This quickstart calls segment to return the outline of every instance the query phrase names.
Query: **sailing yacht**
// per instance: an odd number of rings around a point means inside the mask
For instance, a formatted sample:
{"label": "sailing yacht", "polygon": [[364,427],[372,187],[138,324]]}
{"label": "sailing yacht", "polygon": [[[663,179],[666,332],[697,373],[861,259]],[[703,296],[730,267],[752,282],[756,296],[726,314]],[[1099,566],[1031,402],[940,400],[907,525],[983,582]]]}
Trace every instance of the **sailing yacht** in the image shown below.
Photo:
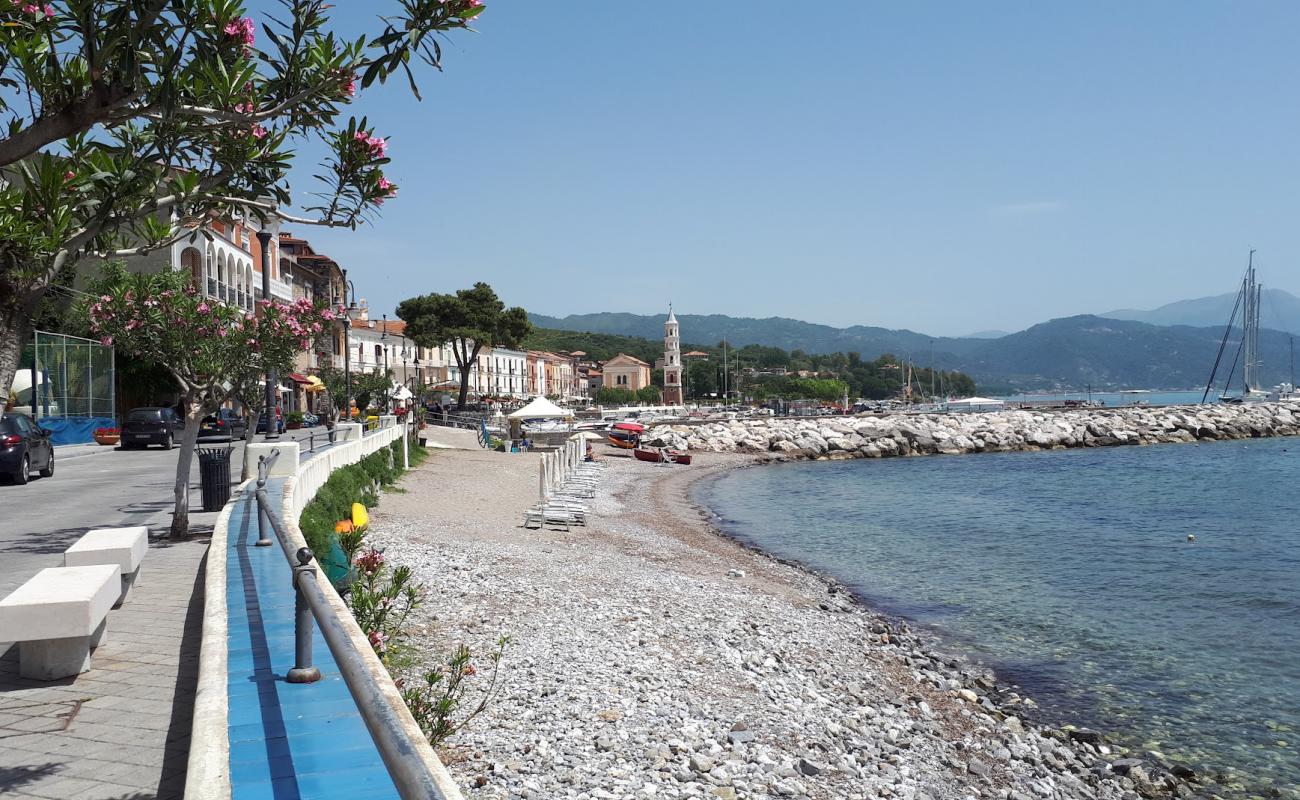
{"label": "sailing yacht", "polygon": [[[1220,401],[1230,403],[1257,402],[1273,402],[1281,400],[1300,400],[1300,393],[1296,388],[1294,374],[1294,344],[1292,340],[1292,378],[1290,382],[1280,384],[1269,391],[1263,389],[1261,375],[1263,366],[1259,345],[1262,286],[1257,282],[1253,259],[1254,250],[1251,250],[1246,271],[1214,365],[1202,402],[1210,392],[1227,343],[1236,321],[1238,309],[1242,309],[1242,336]],[[1228,394],[1238,358],[1242,358],[1242,392],[1240,396]]]}

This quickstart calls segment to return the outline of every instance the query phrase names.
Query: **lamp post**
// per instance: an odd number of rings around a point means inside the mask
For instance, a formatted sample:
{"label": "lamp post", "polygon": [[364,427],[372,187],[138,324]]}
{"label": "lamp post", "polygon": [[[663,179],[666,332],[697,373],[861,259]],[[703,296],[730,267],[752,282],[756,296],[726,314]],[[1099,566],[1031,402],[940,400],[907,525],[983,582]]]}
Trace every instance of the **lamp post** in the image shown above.
{"label": "lamp post", "polygon": [[[270,441],[278,439],[279,432],[276,419],[275,389],[278,379],[274,369],[269,364],[264,375],[265,385],[264,399],[266,419],[265,440]],[[262,299],[269,304],[271,297],[271,268],[272,262],[270,250],[272,235],[269,230],[262,229],[256,232],[261,251],[262,291]]]}
{"label": "lamp post", "polygon": [[343,282],[341,289],[344,295],[334,297],[334,304],[340,313],[344,336],[343,344],[344,356],[345,383],[344,412],[347,422],[352,422],[351,411],[350,350],[350,337],[351,315],[357,308],[355,287],[352,281],[346,278],[346,270],[342,270]]}
{"label": "lamp post", "polygon": [[389,382],[385,387],[385,406],[384,411],[386,415],[392,412],[392,380],[389,374],[388,364],[387,323],[387,317],[386,313],[382,315],[383,323],[383,327],[380,338],[383,357],[383,377]]}

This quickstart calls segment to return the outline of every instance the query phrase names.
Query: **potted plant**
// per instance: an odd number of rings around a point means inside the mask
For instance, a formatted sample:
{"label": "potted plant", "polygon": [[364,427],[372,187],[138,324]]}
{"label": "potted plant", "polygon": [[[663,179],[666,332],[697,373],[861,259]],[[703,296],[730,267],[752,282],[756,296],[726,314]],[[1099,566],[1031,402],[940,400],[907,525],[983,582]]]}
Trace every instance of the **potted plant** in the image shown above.
{"label": "potted plant", "polygon": [[286,426],[287,429],[300,429],[303,423],[304,417],[303,413],[299,411],[291,411],[285,416]]}
{"label": "potted plant", "polygon": [[98,444],[106,446],[119,444],[120,438],[120,428],[116,427],[101,427],[95,429],[92,434],[93,438]]}

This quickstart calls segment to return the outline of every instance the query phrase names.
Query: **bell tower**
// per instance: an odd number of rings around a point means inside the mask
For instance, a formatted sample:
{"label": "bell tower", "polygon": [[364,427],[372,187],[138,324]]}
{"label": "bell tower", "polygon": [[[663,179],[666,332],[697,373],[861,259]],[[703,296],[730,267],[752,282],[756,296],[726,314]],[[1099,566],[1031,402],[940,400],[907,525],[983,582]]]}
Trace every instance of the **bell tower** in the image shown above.
{"label": "bell tower", "polygon": [[665,405],[679,405],[683,404],[682,379],[682,365],[680,345],[679,326],[670,303],[670,311],[665,323],[664,340],[665,349],[664,356],[664,378],[663,401]]}

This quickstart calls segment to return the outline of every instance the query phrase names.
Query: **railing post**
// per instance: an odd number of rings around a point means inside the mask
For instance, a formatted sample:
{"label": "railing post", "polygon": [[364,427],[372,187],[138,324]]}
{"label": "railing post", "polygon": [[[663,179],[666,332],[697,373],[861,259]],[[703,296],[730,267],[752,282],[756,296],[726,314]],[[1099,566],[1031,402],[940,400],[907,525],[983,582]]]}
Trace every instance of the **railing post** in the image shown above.
{"label": "railing post", "polygon": [[[257,505],[258,519],[258,531],[259,537],[254,546],[265,547],[272,545],[272,541],[269,537],[271,526],[267,510],[261,500],[261,496],[255,494],[255,501]],[[266,455],[258,457],[257,474],[257,489],[261,489],[265,486],[267,475]]]}
{"label": "railing post", "polygon": [[321,671],[312,665],[312,648],[313,616],[312,611],[306,599],[301,585],[302,581],[309,579],[316,580],[316,569],[310,563],[314,555],[309,548],[303,547],[298,550],[296,555],[299,562],[293,569],[292,579],[295,590],[295,666],[286,674],[286,680],[290,683],[312,683],[321,680]]}

